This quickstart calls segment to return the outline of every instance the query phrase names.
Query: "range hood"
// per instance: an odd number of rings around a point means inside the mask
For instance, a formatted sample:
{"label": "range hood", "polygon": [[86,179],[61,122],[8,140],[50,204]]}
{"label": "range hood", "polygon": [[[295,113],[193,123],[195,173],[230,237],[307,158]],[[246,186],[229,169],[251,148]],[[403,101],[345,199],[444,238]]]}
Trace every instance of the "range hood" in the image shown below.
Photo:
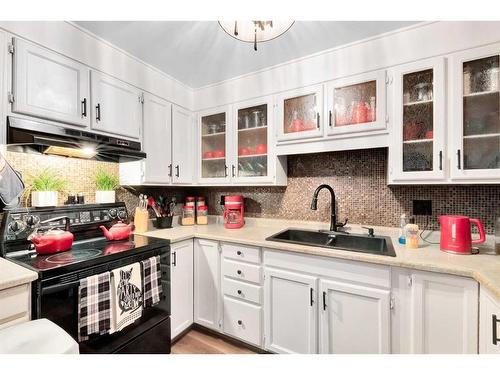
{"label": "range hood", "polygon": [[48,154],[115,162],[132,161],[146,158],[146,154],[141,151],[141,143],[110,136],[103,135],[76,129],[71,129],[32,120],[10,116],[7,119],[7,150],[12,151]]}

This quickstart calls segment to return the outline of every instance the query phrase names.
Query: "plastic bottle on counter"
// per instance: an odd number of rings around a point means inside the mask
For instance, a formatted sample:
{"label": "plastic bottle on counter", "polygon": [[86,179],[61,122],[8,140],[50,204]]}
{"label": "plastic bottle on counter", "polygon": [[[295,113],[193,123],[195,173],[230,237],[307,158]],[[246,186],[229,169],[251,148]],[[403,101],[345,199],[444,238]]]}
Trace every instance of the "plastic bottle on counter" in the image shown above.
{"label": "plastic bottle on counter", "polygon": [[416,223],[415,225],[415,220],[411,217],[410,222],[410,223],[405,226],[405,240],[406,244],[405,245],[407,249],[417,249],[419,246],[419,227]]}
{"label": "plastic bottle on counter", "polygon": [[402,214],[400,218],[400,226],[398,239],[399,243],[404,245],[406,242],[406,235],[405,231],[406,221],[406,214]]}

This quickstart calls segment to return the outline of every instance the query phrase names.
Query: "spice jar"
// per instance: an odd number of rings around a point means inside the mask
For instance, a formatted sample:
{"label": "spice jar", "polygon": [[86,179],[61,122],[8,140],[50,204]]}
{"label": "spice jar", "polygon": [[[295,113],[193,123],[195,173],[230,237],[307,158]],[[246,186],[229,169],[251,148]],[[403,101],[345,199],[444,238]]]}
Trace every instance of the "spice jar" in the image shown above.
{"label": "spice jar", "polygon": [[408,224],[405,226],[406,238],[406,248],[409,249],[417,249],[419,245],[418,243],[419,241],[419,228],[417,224]]}
{"label": "spice jar", "polygon": [[186,205],[182,207],[182,215],[181,224],[184,225],[194,225],[195,223],[195,210],[194,206],[190,206]]}
{"label": "spice jar", "polygon": [[208,207],[206,206],[199,206],[197,209],[197,224],[200,225],[207,225],[208,223]]}
{"label": "spice jar", "polygon": [[205,197],[197,197],[196,200],[196,206],[197,208],[201,206],[206,206],[205,199]]}
{"label": "spice jar", "polygon": [[193,197],[186,197],[185,200],[185,206],[192,207],[194,208],[195,206],[195,198]]}

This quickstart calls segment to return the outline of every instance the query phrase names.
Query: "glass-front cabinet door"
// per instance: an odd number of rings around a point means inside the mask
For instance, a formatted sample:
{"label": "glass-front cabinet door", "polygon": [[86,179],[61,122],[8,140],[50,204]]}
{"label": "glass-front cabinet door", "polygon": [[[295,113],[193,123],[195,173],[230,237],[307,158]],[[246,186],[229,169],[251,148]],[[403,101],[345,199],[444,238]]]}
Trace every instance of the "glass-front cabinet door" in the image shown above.
{"label": "glass-front cabinet door", "polygon": [[269,122],[272,117],[272,98],[266,97],[255,100],[235,104],[233,107],[234,120],[236,124],[235,129],[236,133],[235,144],[236,149],[234,153],[236,159],[231,163],[231,178],[236,182],[251,182],[266,181],[270,179],[270,157],[272,152],[271,141],[271,132],[272,124]]}
{"label": "glass-front cabinet door", "polygon": [[280,94],[275,97],[276,105],[276,117],[277,137],[278,141],[305,139],[323,136],[322,116],[323,112],[323,85],[316,85],[308,87],[290,91]]}
{"label": "glass-front cabinet door", "polygon": [[229,107],[224,107],[207,112],[201,113],[198,118],[199,150],[199,180],[203,182],[227,182],[229,179],[228,155],[227,155],[230,132],[230,123],[228,123],[230,118]]}
{"label": "glass-front cabinet door", "polygon": [[386,71],[375,71],[377,72],[368,73],[333,81],[327,84],[327,100],[328,120],[327,133],[331,135],[335,135],[386,129]]}
{"label": "glass-front cabinet door", "polygon": [[476,179],[486,181],[500,178],[500,107],[499,84],[499,72],[500,48],[497,46],[493,48],[487,47],[468,51],[453,56],[453,81],[456,85],[451,89],[454,101],[452,123],[453,130],[451,134],[455,156],[452,160],[452,179]]}
{"label": "glass-front cabinet door", "polygon": [[431,180],[445,179],[444,147],[445,133],[445,63],[443,58],[435,58],[405,65],[394,68],[390,73],[393,81],[392,85],[393,101],[393,115],[391,131],[391,149],[389,159],[390,166],[389,171],[391,180],[411,180],[420,181],[424,179]]}

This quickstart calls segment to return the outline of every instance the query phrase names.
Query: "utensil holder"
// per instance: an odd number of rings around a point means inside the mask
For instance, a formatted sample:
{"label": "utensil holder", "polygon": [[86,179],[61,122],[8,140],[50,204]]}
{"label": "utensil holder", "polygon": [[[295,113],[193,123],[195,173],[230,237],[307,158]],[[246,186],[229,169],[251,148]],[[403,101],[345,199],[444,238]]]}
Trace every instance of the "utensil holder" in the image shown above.
{"label": "utensil holder", "polygon": [[153,225],[157,228],[159,229],[172,228],[172,226],[173,216],[166,216],[164,217],[158,217],[153,221]]}

